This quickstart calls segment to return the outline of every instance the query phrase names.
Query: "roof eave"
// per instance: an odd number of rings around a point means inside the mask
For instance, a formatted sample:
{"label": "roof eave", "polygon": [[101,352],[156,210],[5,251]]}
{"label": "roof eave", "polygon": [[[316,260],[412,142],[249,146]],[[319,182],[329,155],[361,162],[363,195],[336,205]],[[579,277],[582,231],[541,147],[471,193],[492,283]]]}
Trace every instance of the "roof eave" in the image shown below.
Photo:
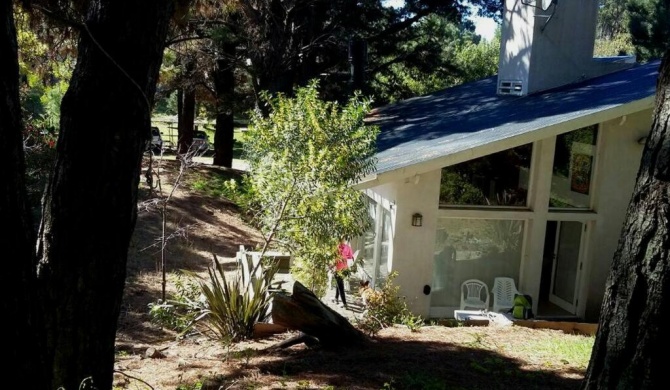
{"label": "roof eave", "polygon": [[373,173],[365,177],[351,187],[360,190],[369,189],[385,184],[406,179],[447,166],[453,165],[501,151],[581,128],[604,122],[647,109],[654,108],[655,94],[645,98],[612,107],[557,123],[520,135],[476,146],[469,149],[411,164],[385,171]]}

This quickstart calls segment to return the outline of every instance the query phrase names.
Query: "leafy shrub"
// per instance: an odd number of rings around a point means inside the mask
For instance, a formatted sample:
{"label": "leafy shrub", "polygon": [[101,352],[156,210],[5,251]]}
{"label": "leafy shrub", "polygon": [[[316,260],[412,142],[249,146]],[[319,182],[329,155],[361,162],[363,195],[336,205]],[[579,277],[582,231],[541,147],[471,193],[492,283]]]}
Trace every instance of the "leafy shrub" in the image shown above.
{"label": "leafy shrub", "polygon": [[238,341],[251,338],[253,334],[254,324],[267,318],[271,301],[271,296],[268,290],[272,280],[277,270],[277,265],[261,262],[249,273],[260,277],[245,277],[244,273],[238,272],[235,277],[231,278],[226,277],[223,266],[214,255],[214,266],[208,269],[209,280],[200,280],[200,288],[204,297],[205,307],[196,321],[201,322],[219,339],[229,341]]}
{"label": "leafy shrub", "polygon": [[423,325],[423,319],[419,316],[413,315],[409,310],[403,297],[398,296],[399,286],[394,286],[393,281],[397,276],[397,271],[393,271],[388,277],[379,293],[371,295],[367,301],[367,311],[363,317],[357,321],[358,327],[370,334],[374,334],[383,328],[388,327],[394,324],[402,324],[407,326],[411,331],[418,331]]}
{"label": "leafy shrub", "polygon": [[244,138],[245,154],[250,167],[242,182],[229,182],[225,189],[229,197],[241,206],[253,218],[252,222],[263,234],[266,248],[273,247],[292,255],[291,275],[318,296],[324,296],[326,289],[328,265],[338,256],[336,250],[339,238],[345,236],[356,237],[368,230],[371,224],[366,195],[350,186],[374,170],[374,147],[378,129],[374,126],[366,126],[364,121],[372,103],[357,93],[345,105],[319,98],[318,81],[312,80],[307,87],[297,89],[294,97],[262,95],[268,112],[255,111],[251,113],[249,125]]}
{"label": "leafy shrub", "polygon": [[199,284],[192,279],[184,278],[184,274],[173,274],[169,277],[175,285],[177,292],[169,299],[165,302],[160,301],[148,305],[150,310],[149,312],[152,322],[166,328],[180,332],[184,332],[188,330],[196,318],[202,311],[205,307],[203,302],[199,299],[201,295]]}

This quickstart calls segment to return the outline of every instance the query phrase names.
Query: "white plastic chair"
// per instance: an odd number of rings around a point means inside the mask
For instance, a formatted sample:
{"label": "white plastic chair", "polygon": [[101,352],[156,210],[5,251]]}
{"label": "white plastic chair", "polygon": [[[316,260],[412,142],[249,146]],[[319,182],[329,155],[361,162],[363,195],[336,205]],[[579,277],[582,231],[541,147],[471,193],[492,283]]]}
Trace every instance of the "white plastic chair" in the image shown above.
{"label": "white plastic chair", "polygon": [[500,312],[506,312],[514,306],[514,298],[515,294],[519,294],[519,292],[516,288],[515,283],[513,278],[505,277],[496,277],[494,280],[494,284],[492,289],[493,299],[493,312],[499,313]]}
{"label": "white plastic chair", "polygon": [[489,291],[487,286],[483,281],[476,279],[470,279],[463,282],[461,286],[461,297],[460,310],[465,310],[466,307],[469,308],[488,310],[489,302]]}

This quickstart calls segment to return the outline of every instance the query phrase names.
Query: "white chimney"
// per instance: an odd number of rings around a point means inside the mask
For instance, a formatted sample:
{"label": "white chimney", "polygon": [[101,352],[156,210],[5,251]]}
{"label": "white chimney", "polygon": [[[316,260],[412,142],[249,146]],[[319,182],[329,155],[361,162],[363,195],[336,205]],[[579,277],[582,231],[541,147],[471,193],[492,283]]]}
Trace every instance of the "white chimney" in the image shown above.
{"label": "white chimney", "polygon": [[593,52],[597,20],[598,0],[505,0],[505,5],[503,19],[497,90],[499,95],[524,95],[577,82],[632,66],[635,61],[635,56],[593,58]]}

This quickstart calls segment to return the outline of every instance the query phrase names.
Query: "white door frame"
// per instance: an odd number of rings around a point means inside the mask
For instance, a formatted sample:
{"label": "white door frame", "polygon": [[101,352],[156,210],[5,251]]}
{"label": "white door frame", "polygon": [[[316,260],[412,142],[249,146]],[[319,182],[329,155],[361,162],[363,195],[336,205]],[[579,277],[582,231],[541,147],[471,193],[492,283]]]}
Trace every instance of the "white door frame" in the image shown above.
{"label": "white door frame", "polygon": [[[550,302],[575,315],[577,311],[581,275],[585,253],[586,242],[585,235],[586,237],[587,224],[581,221],[555,221],[557,224],[554,246],[552,264],[552,271],[549,298]],[[572,302],[566,300],[554,294],[554,291],[556,276],[558,261],[557,257],[560,240],[561,225],[565,222],[573,222],[581,224],[581,229],[579,239],[578,257],[576,263],[573,297]]]}

